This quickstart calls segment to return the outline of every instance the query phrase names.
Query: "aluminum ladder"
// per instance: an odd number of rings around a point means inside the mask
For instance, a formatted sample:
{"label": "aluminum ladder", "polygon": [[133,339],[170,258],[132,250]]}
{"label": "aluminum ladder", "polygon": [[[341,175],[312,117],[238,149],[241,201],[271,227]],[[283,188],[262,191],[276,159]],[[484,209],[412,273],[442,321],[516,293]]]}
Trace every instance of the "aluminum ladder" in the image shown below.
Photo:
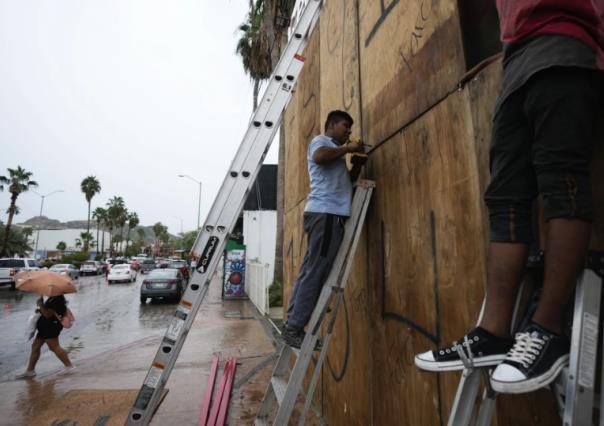
{"label": "aluminum ladder", "polygon": [[[558,377],[550,386],[555,395],[564,426],[589,426],[596,424],[592,418],[593,408],[599,406],[601,410],[604,405],[604,392],[600,390],[600,400],[598,405],[595,393],[599,331],[602,312],[602,278],[604,274],[604,252],[589,252],[585,268],[578,279],[575,295],[571,339],[571,348],[569,366],[565,367]],[[493,368],[474,368],[468,363],[462,374],[448,423],[449,426],[487,426],[491,424],[497,395],[490,386],[489,381]],[[477,405],[476,400],[482,379],[485,387],[481,401]],[[599,426],[604,426],[604,415],[600,412]],[[604,354],[604,338],[602,343],[600,365]],[[602,368],[601,383],[604,383],[604,368]]]}
{"label": "aluminum ladder", "polygon": [[[325,359],[330,339],[332,335],[339,308],[342,301],[357,245],[363,226],[367,210],[375,185],[373,181],[359,180],[356,185],[351,208],[351,217],[346,221],[344,236],[333,264],[321,292],[307,328],[307,333],[300,350],[294,349],[284,344],[255,421],[256,426],[267,425],[273,404],[276,400],[278,408],[273,423],[280,426],[288,424],[298,397],[303,387],[303,381],[309,367],[315,346],[319,338],[319,333],[326,316],[330,312],[326,333],[322,341],[323,345],[315,365],[313,375],[306,394],[304,406],[299,421],[300,426],[304,424],[307,412],[311,405],[314,391],[320,375],[322,363]],[[293,354],[297,357],[294,367],[288,377],[290,359]],[[329,310],[332,305],[333,309]]]}
{"label": "aluminum ladder", "polygon": [[292,97],[293,89],[304,63],[303,51],[316,24],[325,0],[308,0],[300,11],[289,41],[270,79],[264,94],[246,132],[202,228],[191,250],[200,255],[196,268],[164,336],[126,421],[126,425],[148,425],[161,398],[163,389],[174,366],[192,323],[207,293],[211,279],[215,272],[222,252],[265,157],[282,120],[283,113]]}

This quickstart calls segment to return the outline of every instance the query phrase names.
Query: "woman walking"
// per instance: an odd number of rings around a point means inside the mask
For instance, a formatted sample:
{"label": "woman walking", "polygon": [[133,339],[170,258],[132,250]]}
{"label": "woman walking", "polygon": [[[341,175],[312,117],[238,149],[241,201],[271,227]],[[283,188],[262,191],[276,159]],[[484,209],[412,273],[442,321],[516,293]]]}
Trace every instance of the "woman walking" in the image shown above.
{"label": "woman walking", "polygon": [[28,365],[26,371],[16,376],[17,379],[34,377],[36,375],[35,368],[40,356],[42,345],[47,344],[48,348],[53,352],[65,366],[65,372],[74,368],[66,352],[59,344],[59,335],[63,328],[61,320],[67,311],[67,301],[63,295],[50,297],[44,302],[41,296],[37,301],[38,311],[41,315],[36,325],[37,333],[33,343]]}

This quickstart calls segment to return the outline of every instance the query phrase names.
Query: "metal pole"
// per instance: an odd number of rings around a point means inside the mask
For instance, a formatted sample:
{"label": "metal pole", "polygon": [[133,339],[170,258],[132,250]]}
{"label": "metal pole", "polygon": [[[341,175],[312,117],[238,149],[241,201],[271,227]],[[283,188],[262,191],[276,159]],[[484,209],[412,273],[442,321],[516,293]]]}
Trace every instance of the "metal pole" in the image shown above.
{"label": "metal pole", "polygon": [[200,218],[201,210],[200,212],[201,206],[201,199],[202,187],[202,183],[203,182],[199,181],[199,188],[198,205],[198,209],[197,228],[199,231],[200,227]]}
{"label": "metal pole", "polygon": [[[39,223],[38,226],[38,232],[37,232],[35,245],[34,252],[34,257],[37,261],[37,251],[39,240],[39,236],[41,231],[41,227]],[[41,203],[39,215],[39,218],[41,218],[45,196],[40,195],[41,197]]]}

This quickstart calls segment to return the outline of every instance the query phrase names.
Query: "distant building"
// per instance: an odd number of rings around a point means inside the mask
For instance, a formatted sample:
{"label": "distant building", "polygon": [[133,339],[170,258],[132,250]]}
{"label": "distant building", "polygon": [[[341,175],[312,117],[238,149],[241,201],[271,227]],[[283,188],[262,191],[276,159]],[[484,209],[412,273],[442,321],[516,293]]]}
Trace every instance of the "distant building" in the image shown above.
{"label": "distant building", "polygon": [[[66,245],[66,251],[70,252],[77,251],[81,251],[83,247],[77,247],[77,239],[81,240],[81,234],[86,232],[86,229],[55,229],[51,230],[43,229],[39,231],[35,230],[30,238],[32,248],[35,248],[39,232],[39,239],[37,245],[37,252],[34,257],[41,258],[46,258],[47,254],[56,253],[59,242],[63,241]],[[110,232],[99,231],[99,237],[98,248],[96,245],[90,248],[91,255],[97,252],[100,248],[104,233],[105,243],[104,248],[107,253],[110,245]],[[97,234],[95,228],[91,228],[90,232],[96,243]]]}

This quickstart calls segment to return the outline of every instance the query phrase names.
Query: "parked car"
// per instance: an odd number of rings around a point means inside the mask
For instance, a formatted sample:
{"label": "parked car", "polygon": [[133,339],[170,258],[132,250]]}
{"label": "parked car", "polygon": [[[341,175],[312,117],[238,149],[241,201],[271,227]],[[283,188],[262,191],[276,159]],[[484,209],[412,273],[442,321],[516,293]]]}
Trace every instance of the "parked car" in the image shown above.
{"label": "parked car", "polygon": [[132,267],[135,271],[139,271],[141,267],[141,264],[139,260],[133,259],[130,263]]}
{"label": "parked car", "polygon": [[156,268],[168,268],[170,264],[170,260],[166,259],[157,259],[156,262]]}
{"label": "parked car", "polygon": [[181,272],[177,269],[155,269],[149,273],[148,277],[145,278],[141,286],[140,295],[140,300],[142,304],[146,304],[147,298],[170,298],[179,301],[186,288],[186,282]]}
{"label": "parked car", "polygon": [[86,261],[81,264],[80,269],[80,275],[84,276],[85,275],[101,275],[103,272],[103,265],[98,261]]}
{"label": "parked car", "polygon": [[25,271],[34,271],[40,269],[40,265],[35,259],[25,258],[4,258],[0,260],[0,285],[10,285],[11,290],[15,290],[15,281],[14,277],[18,272]]}
{"label": "parked car", "polygon": [[156,267],[155,261],[152,259],[146,259],[142,261],[141,266],[141,273],[143,274],[151,271],[155,269]]}
{"label": "parked car", "polygon": [[184,279],[188,282],[190,275],[189,267],[188,266],[186,262],[187,261],[181,260],[176,261],[172,260],[169,265],[168,268],[173,269],[178,269],[183,275]]}
{"label": "parked car", "polygon": [[51,271],[57,273],[61,275],[66,275],[73,279],[77,279],[79,277],[80,273],[78,269],[72,264],[55,264],[48,269]]}
{"label": "parked car", "polygon": [[137,273],[130,264],[114,264],[110,270],[108,276],[108,283],[110,284],[114,282],[126,281],[133,282],[137,279]]}

